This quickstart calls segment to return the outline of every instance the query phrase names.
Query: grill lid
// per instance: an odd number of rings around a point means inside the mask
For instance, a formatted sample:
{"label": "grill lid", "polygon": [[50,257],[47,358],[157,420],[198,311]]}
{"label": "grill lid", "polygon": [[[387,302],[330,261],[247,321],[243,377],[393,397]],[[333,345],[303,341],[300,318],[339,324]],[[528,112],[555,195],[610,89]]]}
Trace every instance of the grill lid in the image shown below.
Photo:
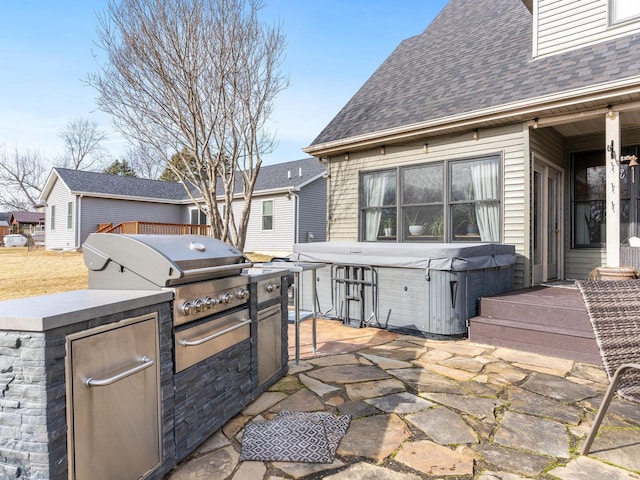
{"label": "grill lid", "polygon": [[83,255],[86,266],[89,270],[90,288],[115,288],[118,283],[125,289],[131,283],[126,281],[126,275],[132,273],[147,280],[157,286],[162,287],[209,278],[214,278],[238,273],[243,268],[247,266],[244,262],[245,258],[239,250],[217,239],[199,235],[137,235],[91,233],[83,245]]}

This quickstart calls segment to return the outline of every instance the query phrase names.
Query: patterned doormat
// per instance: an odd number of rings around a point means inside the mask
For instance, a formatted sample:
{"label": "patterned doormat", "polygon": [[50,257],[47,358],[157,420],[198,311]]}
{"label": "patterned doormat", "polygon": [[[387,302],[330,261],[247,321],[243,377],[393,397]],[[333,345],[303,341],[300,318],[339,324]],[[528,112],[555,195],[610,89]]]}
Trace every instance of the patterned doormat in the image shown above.
{"label": "patterned doormat", "polygon": [[332,463],[339,443],[346,432],[350,423],[350,415],[338,416],[323,412],[299,412],[281,411],[271,421],[256,421],[248,423],[245,427],[242,442],[240,460],[247,461],[273,461],[323,463]]}

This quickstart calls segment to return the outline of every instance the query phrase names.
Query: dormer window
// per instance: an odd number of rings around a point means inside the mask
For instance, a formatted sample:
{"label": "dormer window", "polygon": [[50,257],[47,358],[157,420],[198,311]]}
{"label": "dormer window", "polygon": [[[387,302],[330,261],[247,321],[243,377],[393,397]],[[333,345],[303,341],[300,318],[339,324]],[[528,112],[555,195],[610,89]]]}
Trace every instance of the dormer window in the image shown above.
{"label": "dormer window", "polygon": [[640,19],[640,3],[636,0],[609,0],[610,24],[617,24]]}

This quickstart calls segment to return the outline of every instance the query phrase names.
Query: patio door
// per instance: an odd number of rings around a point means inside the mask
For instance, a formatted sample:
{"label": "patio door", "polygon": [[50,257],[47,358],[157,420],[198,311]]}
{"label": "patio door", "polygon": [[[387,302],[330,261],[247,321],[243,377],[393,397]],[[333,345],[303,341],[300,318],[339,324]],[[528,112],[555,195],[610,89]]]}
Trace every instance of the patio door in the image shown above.
{"label": "patio door", "polygon": [[534,158],[533,189],[533,285],[539,284],[551,280],[561,278],[560,263],[562,243],[562,173],[554,168],[548,163],[538,158]]}

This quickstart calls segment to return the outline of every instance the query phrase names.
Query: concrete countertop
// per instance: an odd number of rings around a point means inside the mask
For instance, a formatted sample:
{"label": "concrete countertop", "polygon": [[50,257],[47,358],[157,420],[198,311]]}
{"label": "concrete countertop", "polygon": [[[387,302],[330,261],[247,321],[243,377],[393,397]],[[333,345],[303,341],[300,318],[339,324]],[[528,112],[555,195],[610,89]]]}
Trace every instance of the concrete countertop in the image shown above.
{"label": "concrete countertop", "polygon": [[130,310],[173,300],[173,291],[119,290],[97,290],[79,290],[34,297],[30,297],[0,302],[0,330],[25,331],[44,331]]}

